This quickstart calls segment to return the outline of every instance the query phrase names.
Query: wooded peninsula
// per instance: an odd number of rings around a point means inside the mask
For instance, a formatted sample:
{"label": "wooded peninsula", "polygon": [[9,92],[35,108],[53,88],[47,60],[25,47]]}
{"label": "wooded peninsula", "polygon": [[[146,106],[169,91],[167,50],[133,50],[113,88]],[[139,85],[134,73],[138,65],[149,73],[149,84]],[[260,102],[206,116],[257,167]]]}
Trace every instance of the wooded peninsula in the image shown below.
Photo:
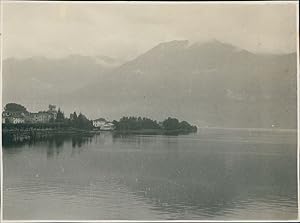
{"label": "wooded peninsula", "polygon": [[127,117],[123,117],[118,120],[108,121],[103,118],[92,120],[88,119],[84,114],[73,112],[67,118],[62,110],[59,107],[57,111],[55,105],[49,105],[48,111],[41,111],[34,113],[27,111],[26,107],[22,105],[14,103],[7,103],[2,114],[2,125],[3,141],[11,141],[36,138],[42,138],[50,134],[90,134],[105,131],[109,131],[120,134],[149,134],[176,135],[197,132],[197,127],[190,124],[186,121],[180,121],[176,118],[169,117],[164,120],[159,122],[146,117],[139,117],[133,116]]}

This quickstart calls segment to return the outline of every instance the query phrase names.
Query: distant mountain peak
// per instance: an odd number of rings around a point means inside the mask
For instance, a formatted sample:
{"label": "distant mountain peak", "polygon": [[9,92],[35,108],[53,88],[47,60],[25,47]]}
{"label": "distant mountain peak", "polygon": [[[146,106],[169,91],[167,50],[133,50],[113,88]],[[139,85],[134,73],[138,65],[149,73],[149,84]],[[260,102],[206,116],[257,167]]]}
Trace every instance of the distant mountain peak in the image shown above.
{"label": "distant mountain peak", "polygon": [[229,43],[223,42],[216,39],[212,39],[204,42],[197,42],[191,45],[190,48],[200,48],[219,49],[225,49],[233,51],[240,51],[244,50],[236,46]]}
{"label": "distant mountain peak", "polygon": [[147,51],[143,54],[139,56],[134,60],[133,61],[142,59],[155,57],[157,60],[157,58],[162,56],[166,56],[166,54],[170,55],[171,54],[177,53],[188,48],[189,44],[189,41],[187,40],[171,40],[173,41],[163,42],[158,44],[151,49]]}
{"label": "distant mountain peak", "polygon": [[156,49],[173,48],[185,48],[189,45],[189,41],[187,40],[172,40],[174,41],[163,42],[159,44],[155,47],[152,49]]}

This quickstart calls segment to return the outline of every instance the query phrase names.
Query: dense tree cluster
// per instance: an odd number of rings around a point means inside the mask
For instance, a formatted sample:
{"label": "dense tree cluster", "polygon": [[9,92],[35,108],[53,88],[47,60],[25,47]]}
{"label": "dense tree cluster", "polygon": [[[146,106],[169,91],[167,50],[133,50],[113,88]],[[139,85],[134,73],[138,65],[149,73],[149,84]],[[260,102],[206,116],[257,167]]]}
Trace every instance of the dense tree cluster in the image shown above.
{"label": "dense tree cluster", "polygon": [[92,121],[89,120],[86,116],[81,113],[77,116],[76,112],[74,112],[74,113],[70,115],[70,119],[68,121],[70,125],[71,126],[75,128],[87,129],[91,129],[93,128]]}
{"label": "dense tree cluster", "polygon": [[132,130],[149,129],[160,129],[160,125],[155,121],[148,118],[142,117],[144,118],[138,117],[122,117],[119,122],[115,121],[112,123],[116,125],[115,126],[117,130]]}
{"label": "dense tree cluster", "polygon": [[75,112],[71,114],[70,113],[70,118],[65,118],[64,114],[59,108],[58,110],[55,122],[60,123],[62,123],[70,127],[82,129],[88,130],[93,128],[92,121],[89,120],[86,116],[81,113],[77,116],[77,113]]}
{"label": "dense tree cluster", "polygon": [[65,118],[64,114],[60,109],[59,107],[56,117],[56,120],[54,121],[59,122],[65,122]]}
{"label": "dense tree cluster", "polygon": [[163,122],[159,123],[156,121],[148,118],[142,117],[144,118],[138,117],[123,117],[118,121],[113,121],[114,125],[116,126],[116,130],[122,130],[120,131],[131,130],[152,129],[156,129],[168,131],[176,130],[181,131],[187,131],[192,132],[197,131],[197,127],[195,126],[190,125],[189,123],[185,121],[179,122],[179,120],[175,118],[170,118],[170,117],[163,121]]}
{"label": "dense tree cluster", "polygon": [[13,103],[9,103],[5,105],[4,110],[6,112],[22,112],[27,113],[27,109],[23,106],[19,104]]}
{"label": "dense tree cluster", "polygon": [[56,123],[60,123],[70,127],[82,129],[88,130],[93,128],[92,121],[89,120],[86,116],[81,113],[77,116],[77,113],[75,112],[71,114],[70,113],[70,118],[66,118],[64,114],[64,111],[63,113],[59,107],[56,117],[57,118],[53,121]]}
{"label": "dense tree cluster", "polygon": [[170,117],[168,118],[162,122],[162,125],[165,130],[174,130],[191,131],[197,131],[197,127],[195,126],[190,125],[188,122],[184,121],[179,122],[179,120],[175,118],[170,118]]}

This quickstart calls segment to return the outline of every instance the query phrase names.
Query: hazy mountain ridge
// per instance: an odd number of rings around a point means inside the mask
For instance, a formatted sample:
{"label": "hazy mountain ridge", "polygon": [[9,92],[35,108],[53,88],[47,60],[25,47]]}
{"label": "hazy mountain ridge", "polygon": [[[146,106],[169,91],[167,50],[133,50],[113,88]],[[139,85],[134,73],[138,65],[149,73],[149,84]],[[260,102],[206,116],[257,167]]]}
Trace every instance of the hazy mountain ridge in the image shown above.
{"label": "hazy mountain ridge", "polygon": [[17,101],[22,99],[37,100],[50,100],[54,97],[70,92],[89,84],[91,80],[96,79],[103,73],[114,67],[119,65],[119,61],[116,61],[112,58],[101,56],[94,58],[86,56],[75,55],[71,55],[63,58],[55,58],[35,57],[22,59],[10,58],[3,61],[3,97],[4,103],[13,100]]}
{"label": "hazy mountain ridge", "polygon": [[[104,81],[96,82],[76,94],[84,98],[93,98],[93,95],[97,95],[97,99],[112,107],[116,104],[118,108],[117,116],[122,113],[127,114],[136,113],[150,115],[157,117],[169,115],[177,116],[205,125],[237,127],[268,127],[275,126],[285,128],[296,128],[296,53],[282,55],[259,55],[216,41],[200,44],[188,45],[187,41],[173,41],[160,44],[139,57],[112,70]],[[100,83],[110,83],[105,85]]]}
{"label": "hazy mountain ridge", "polygon": [[106,117],[117,118],[123,115],[143,115],[159,119],[169,116],[175,116],[199,125],[237,127],[262,127],[267,128],[273,125],[282,128],[296,128],[296,53],[281,55],[259,55],[215,40],[204,43],[189,44],[186,40],[162,43],[151,49],[135,59],[109,70],[101,69],[97,66],[90,64],[78,71],[78,80],[70,72],[67,76],[75,81],[82,82],[81,78],[86,79],[86,87],[82,83],[76,88],[63,92],[57,96],[52,97],[55,103],[62,104],[67,109],[74,107],[94,117]]}

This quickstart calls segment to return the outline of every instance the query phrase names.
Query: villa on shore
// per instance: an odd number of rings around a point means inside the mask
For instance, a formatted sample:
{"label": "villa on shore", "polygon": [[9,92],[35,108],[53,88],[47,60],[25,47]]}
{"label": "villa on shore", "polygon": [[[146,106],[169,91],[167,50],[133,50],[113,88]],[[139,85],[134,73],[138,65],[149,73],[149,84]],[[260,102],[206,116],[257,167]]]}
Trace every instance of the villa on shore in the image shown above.
{"label": "villa on shore", "polygon": [[107,131],[111,131],[115,129],[115,125],[111,122],[108,121],[103,118],[100,118],[92,121],[93,125],[94,128],[100,130]]}
{"label": "villa on shore", "polygon": [[2,116],[2,123],[5,124],[13,124],[32,123],[48,123],[56,119],[57,115],[56,105],[49,105],[48,110],[46,111],[42,111],[31,113],[33,112],[23,111],[3,111]]}

